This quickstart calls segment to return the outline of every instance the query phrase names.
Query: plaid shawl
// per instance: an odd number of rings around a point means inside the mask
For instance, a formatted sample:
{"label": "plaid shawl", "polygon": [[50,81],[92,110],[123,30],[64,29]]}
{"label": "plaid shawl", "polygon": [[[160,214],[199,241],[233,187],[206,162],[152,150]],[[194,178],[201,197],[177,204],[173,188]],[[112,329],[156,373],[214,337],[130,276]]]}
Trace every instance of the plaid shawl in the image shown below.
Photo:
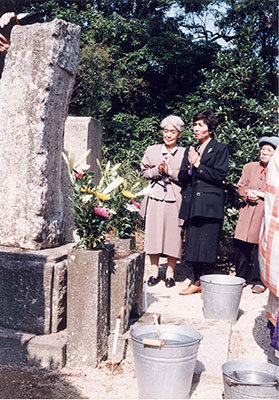
{"label": "plaid shawl", "polygon": [[261,278],[265,285],[269,288],[270,292],[267,308],[267,315],[270,321],[275,325],[278,313],[279,305],[279,145],[268,165],[265,194],[264,207],[264,215],[261,227],[259,241],[259,258]]}

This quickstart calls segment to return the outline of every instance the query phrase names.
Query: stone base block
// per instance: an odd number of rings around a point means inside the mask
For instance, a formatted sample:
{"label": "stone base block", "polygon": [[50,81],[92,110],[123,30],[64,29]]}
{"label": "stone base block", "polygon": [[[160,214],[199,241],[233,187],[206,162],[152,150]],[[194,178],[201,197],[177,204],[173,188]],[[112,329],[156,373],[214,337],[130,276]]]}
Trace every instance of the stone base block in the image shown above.
{"label": "stone base block", "polygon": [[72,248],[72,244],[62,246],[50,249],[40,250],[24,250],[20,248],[0,246],[0,326],[6,328],[41,335],[58,332],[66,327],[66,311],[67,259],[68,250]]}
{"label": "stone base block", "polygon": [[26,363],[30,365],[34,365],[40,368],[59,369],[63,368],[66,363],[66,345],[67,335],[65,330],[48,335],[34,335],[23,332],[2,328],[0,328],[0,364],[11,364]]}
{"label": "stone base block", "polygon": [[134,236],[126,239],[122,239],[114,237],[109,237],[108,240],[110,243],[114,244],[116,251],[119,250],[125,250],[127,251],[136,249],[136,240]]}
{"label": "stone base block", "polygon": [[140,316],[142,312],[143,280],[144,272],[145,253],[134,253],[126,257],[120,258],[115,258],[111,265],[109,283],[110,302],[109,319],[109,328],[111,333],[115,329],[116,321],[122,307],[125,307],[121,330],[123,334],[129,327],[129,321],[132,316]]}
{"label": "stone base block", "polygon": [[74,368],[80,368],[88,366],[95,367],[107,356],[108,331],[107,327],[108,305],[108,270],[110,261],[113,255],[113,245],[108,245],[107,250],[101,250],[87,251],[83,249],[74,249],[69,253],[68,270],[67,317],[68,344],[67,349],[67,365]]}

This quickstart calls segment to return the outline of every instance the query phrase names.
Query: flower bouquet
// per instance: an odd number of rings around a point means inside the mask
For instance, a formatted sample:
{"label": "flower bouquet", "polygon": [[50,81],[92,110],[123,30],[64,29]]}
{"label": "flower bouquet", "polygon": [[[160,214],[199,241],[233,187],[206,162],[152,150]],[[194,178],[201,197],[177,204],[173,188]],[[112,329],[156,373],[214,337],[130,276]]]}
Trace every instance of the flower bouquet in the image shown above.
{"label": "flower bouquet", "polygon": [[[73,188],[73,194],[71,198],[73,205],[72,211],[74,214],[74,222],[79,240],[75,247],[82,246],[85,250],[99,249],[104,248],[104,244],[109,224],[109,220],[114,211],[110,209],[109,204],[111,197],[111,193],[117,189],[119,185],[123,184],[123,179],[116,173],[108,178],[108,170],[97,185],[94,181],[94,172],[87,172],[89,166],[84,166],[79,172],[78,168],[87,157],[90,151],[90,149],[81,160],[75,163],[75,157],[73,152],[69,152],[68,158],[64,152],[62,155],[67,165],[69,174]],[[116,172],[116,168],[111,172]]]}
{"label": "flower bouquet", "polygon": [[140,189],[145,183],[139,176],[136,171],[132,170],[125,162],[117,164],[112,167],[109,161],[103,168],[98,160],[97,160],[98,165],[104,181],[108,186],[115,177],[114,174],[118,173],[124,176],[125,174],[125,178],[121,183],[111,194],[109,201],[109,205],[111,214],[111,217],[108,224],[110,229],[118,238],[123,239],[130,238],[135,232],[140,225],[141,219],[139,212],[140,208],[140,204],[136,199],[141,197],[150,191],[150,186]]}

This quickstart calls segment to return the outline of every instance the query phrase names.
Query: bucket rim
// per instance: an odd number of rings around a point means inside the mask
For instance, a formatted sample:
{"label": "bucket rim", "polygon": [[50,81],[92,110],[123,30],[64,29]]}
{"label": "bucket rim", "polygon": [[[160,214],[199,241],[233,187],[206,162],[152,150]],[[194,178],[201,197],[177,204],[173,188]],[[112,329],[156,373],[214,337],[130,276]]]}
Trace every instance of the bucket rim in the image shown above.
{"label": "bucket rim", "polygon": [[[199,278],[201,282],[208,283],[215,285],[224,286],[238,286],[242,285],[246,282],[245,279],[237,276],[228,275],[224,274],[210,274],[206,275],[203,275]],[[230,282],[208,282],[208,279],[213,279],[217,277],[221,277],[225,279],[229,278],[232,281]],[[237,278],[238,282],[233,282],[233,278]]]}
{"label": "bucket rim", "polygon": [[[278,388],[279,382],[279,367],[273,364],[259,361],[255,360],[232,360],[222,364],[221,368],[223,375],[231,384],[246,386],[259,386],[270,387],[277,386]],[[274,380],[271,382],[258,383],[244,382],[232,375],[236,368],[226,372],[225,368],[228,366],[240,366],[242,363],[242,368],[238,368],[239,372],[250,368],[252,372],[258,372],[257,368],[263,367],[268,368],[265,374],[274,374]]]}
{"label": "bucket rim", "polygon": [[[190,346],[196,344],[200,343],[203,338],[202,334],[196,330],[190,327],[183,325],[159,324],[159,328],[166,328],[164,327],[179,328],[185,328],[186,331],[187,329],[190,336],[191,332],[198,336],[199,337],[195,338],[191,337],[191,339],[194,339],[189,343],[184,343],[170,344],[166,344],[161,347],[168,348],[173,348]],[[148,325],[143,325],[137,328],[131,327],[130,332],[130,336],[131,340],[137,343],[142,344],[142,339],[139,339],[133,335],[135,330],[142,328],[150,328],[155,331],[156,331],[156,326],[151,324],[146,324]]]}

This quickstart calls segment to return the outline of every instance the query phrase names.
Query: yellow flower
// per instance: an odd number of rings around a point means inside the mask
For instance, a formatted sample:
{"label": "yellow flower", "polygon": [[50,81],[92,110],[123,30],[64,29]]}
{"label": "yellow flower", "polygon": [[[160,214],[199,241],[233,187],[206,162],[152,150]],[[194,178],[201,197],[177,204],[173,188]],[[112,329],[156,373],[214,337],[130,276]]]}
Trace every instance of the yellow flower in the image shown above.
{"label": "yellow flower", "polygon": [[108,194],[104,194],[97,191],[97,195],[99,199],[104,201],[109,200],[110,200],[110,195]]}
{"label": "yellow flower", "polygon": [[89,187],[88,192],[94,194],[96,193],[96,189],[94,188],[90,189]]}
{"label": "yellow flower", "polygon": [[86,193],[87,191],[87,189],[82,187],[80,190],[82,193]]}
{"label": "yellow flower", "polygon": [[126,190],[123,190],[122,193],[124,196],[130,199],[132,199],[134,196],[132,193]]}

